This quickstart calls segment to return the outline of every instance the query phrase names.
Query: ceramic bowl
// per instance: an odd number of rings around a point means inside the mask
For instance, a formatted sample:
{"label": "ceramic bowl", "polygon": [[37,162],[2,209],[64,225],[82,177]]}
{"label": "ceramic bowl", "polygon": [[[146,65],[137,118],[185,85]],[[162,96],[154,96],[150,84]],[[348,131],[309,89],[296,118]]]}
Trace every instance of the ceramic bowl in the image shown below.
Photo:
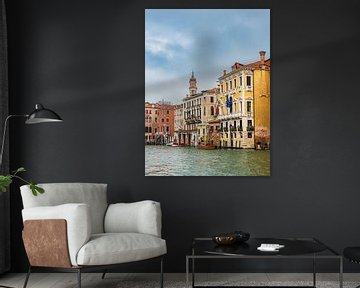
{"label": "ceramic bowl", "polygon": [[235,234],[222,234],[214,236],[213,235],[212,239],[216,244],[221,245],[230,245],[234,244],[237,240],[237,235]]}

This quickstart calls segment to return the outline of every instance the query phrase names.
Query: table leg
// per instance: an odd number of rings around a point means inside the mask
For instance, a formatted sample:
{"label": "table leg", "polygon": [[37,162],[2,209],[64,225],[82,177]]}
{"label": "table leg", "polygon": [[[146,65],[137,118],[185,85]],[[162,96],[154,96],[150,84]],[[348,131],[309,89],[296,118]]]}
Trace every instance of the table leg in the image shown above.
{"label": "table leg", "polygon": [[189,286],[189,259],[186,255],[186,288],[190,287]]}
{"label": "table leg", "polygon": [[343,288],[343,257],[340,257],[340,269],[339,273],[340,271],[339,276],[339,287],[342,288]]}
{"label": "table leg", "polygon": [[314,253],[313,260],[313,286],[316,287],[316,257]]}
{"label": "table leg", "polygon": [[192,258],[192,287],[194,288],[195,286],[195,258]]}

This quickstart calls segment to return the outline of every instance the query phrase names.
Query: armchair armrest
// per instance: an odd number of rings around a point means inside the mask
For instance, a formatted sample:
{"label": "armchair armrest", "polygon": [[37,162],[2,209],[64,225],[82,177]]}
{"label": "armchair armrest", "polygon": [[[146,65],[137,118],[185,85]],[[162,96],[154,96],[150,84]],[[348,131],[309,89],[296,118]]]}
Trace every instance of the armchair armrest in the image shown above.
{"label": "armchair armrest", "polygon": [[[66,228],[69,254],[72,266],[77,266],[76,257],[78,252],[83,245],[89,240],[91,233],[91,225],[89,209],[88,205],[82,203],[78,204],[67,204],[55,206],[47,206],[28,208],[22,210],[23,221],[32,220],[59,219],[64,219],[66,222]],[[40,235],[38,235],[34,241],[39,241]]]}
{"label": "armchair armrest", "polygon": [[154,201],[146,200],[138,202],[130,203],[123,203],[113,204],[109,205],[108,209],[105,216],[104,228],[106,233],[119,233],[123,232],[132,233],[140,233],[153,235],[161,238],[161,210],[160,203]]}

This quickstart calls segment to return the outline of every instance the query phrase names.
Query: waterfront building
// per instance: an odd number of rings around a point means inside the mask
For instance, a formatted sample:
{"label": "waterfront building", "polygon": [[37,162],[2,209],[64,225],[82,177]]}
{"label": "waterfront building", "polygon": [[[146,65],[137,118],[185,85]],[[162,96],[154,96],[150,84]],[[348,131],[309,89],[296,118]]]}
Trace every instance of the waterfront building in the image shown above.
{"label": "waterfront building", "polygon": [[185,146],[196,146],[202,143],[211,143],[212,145],[219,146],[220,144],[218,130],[219,132],[219,121],[217,121],[217,105],[219,92],[219,88],[215,88],[207,90],[204,90],[198,93],[197,90],[197,81],[194,75],[193,71],[189,80],[189,94],[183,99],[183,103],[177,106],[176,119],[176,136],[179,140],[179,144]]}
{"label": "waterfront building", "polygon": [[166,144],[172,142],[174,137],[174,126],[175,106],[165,101],[163,101],[156,103],[151,103],[145,102],[145,144]]}
{"label": "waterfront building", "polygon": [[194,75],[193,71],[191,77],[189,80],[189,92],[183,100],[183,115],[185,123],[183,129],[179,134],[179,144],[183,146],[196,146],[198,142],[197,128],[197,124],[201,123],[201,99],[202,93],[197,93],[197,81]]}
{"label": "waterfront building", "polygon": [[158,110],[158,105],[145,102],[145,143],[148,144],[155,144],[156,140],[156,136],[158,132],[158,114],[157,116]]}
{"label": "waterfront building", "polygon": [[224,70],[223,75],[219,78],[220,94],[218,98],[218,102],[219,114],[218,118],[220,125],[220,145],[224,148],[269,148],[270,142],[270,59],[265,60],[265,51],[260,51],[260,57],[259,61],[247,64],[243,64],[236,62],[231,68],[230,72]]}
{"label": "waterfront building", "polygon": [[175,105],[174,127],[174,143],[179,144],[180,142],[180,135],[184,130],[185,121],[184,116],[184,112],[183,114],[184,108],[183,110],[184,104],[182,103],[180,104]]}
{"label": "waterfront building", "polygon": [[210,144],[215,146],[219,146],[219,121],[217,121],[217,111],[216,107],[218,99],[219,92],[219,88],[212,88],[214,89],[204,90],[201,93],[202,100],[201,103],[201,109],[202,113],[201,118],[201,123],[197,124],[198,140],[199,138],[198,144]]}

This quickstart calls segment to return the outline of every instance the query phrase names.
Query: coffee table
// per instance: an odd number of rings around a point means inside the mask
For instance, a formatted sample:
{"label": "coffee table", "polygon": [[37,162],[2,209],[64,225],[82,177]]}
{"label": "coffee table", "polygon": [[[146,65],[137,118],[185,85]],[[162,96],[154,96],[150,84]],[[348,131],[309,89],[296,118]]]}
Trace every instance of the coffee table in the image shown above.
{"label": "coffee table", "polygon": [[[211,238],[194,238],[193,241],[191,251],[186,257],[186,287],[206,287],[204,286],[195,285],[195,260],[208,259],[212,260],[227,259],[237,259],[241,260],[248,259],[256,259],[260,260],[273,259],[293,259],[297,260],[308,259],[312,260],[313,278],[313,285],[309,286],[292,286],[295,287],[316,287],[316,260],[324,259],[335,260],[339,261],[339,287],[343,288],[343,260],[342,255],[338,254],[337,252],[315,238],[249,238],[248,242],[225,246],[220,246],[214,243]],[[268,243],[284,245],[284,247],[275,252],[264,252],[256,249],[263,243]],[[189,286],[189,281],[190,267],[192,276],[191,286]],[[246,286],[230,286],[232,287],[248,287]],[[230,287],[228,286],[221,286],[224,287]]]}

